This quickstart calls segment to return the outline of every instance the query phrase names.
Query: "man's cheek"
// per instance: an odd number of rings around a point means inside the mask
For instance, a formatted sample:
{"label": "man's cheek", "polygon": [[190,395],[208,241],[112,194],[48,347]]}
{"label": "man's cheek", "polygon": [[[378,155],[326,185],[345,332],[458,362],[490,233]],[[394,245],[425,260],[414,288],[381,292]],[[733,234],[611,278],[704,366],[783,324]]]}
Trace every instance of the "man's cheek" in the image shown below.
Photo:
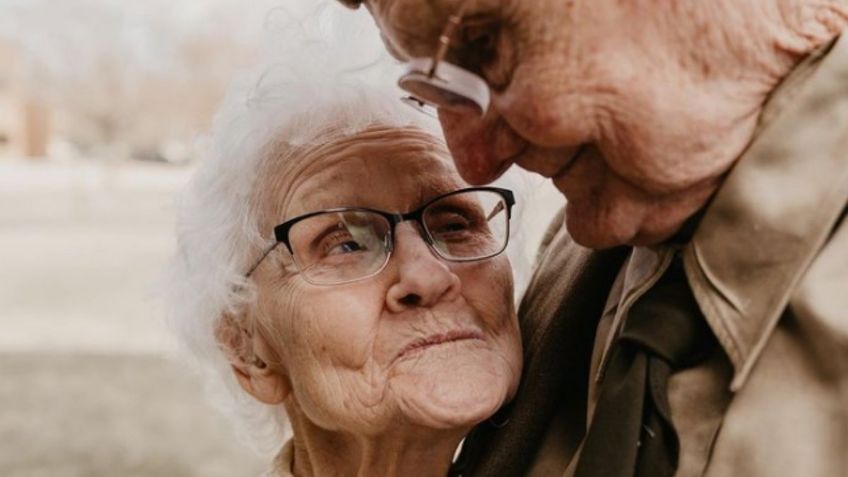
{"label": "man's cheek", "polygon": [[560,60],[547,56],[530,62],[526,62],[518,67],[511,83],[505,91],[494,96],[493,105],[515,133],[534,144],[547,147],[567,147],[579,145],[590,141],[597,129],[595,104],[599,102],[600,86],[591,81],[586,82],[580,81],[581,72],[568,70]]}

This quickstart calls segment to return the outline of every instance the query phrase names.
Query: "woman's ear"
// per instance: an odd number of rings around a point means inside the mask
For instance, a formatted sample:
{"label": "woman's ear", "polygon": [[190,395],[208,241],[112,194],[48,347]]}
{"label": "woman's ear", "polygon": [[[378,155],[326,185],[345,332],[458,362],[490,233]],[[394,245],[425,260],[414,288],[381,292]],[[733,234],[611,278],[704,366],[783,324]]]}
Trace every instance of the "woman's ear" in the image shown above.
{"label": "woman's ear", "polygon": [[283,375],[278,367],[269,365],[267,361],[269,357],[274,355],[261,333],[254,332],[253,327],[248,325],[249,318],[244,314],[237,316],[227,313],[220,319],[216,329],[215,335],[220,347],[227,357],[236,378],[243,390],[261,402],[271,405],[281,404],[291,394],[291,386],[287,376]]}

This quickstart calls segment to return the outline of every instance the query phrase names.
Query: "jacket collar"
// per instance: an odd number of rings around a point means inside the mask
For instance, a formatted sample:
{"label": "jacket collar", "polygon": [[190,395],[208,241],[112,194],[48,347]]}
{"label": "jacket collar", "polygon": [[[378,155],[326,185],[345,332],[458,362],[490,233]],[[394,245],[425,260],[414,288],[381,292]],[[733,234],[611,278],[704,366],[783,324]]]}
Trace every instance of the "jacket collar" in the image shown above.
{"label": "jacket collar", "polygon": [[690,243],[685,246],[683,254],[687,275],[696,298],[707,320],[732,362],[735,371],[730,389],[738,390],[745,381],[789,301],[791,293],[825,242],[848,200],[848,34],[844,34],[800,63],[772,94],[761,115],[757,133],[713,199]]}

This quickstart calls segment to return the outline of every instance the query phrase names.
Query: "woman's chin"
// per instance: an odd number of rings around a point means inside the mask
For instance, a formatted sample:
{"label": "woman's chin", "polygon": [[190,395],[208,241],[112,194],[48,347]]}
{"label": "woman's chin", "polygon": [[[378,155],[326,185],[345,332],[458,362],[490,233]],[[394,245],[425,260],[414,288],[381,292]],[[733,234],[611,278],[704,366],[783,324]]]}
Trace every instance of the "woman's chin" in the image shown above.
{"label": "woman's chin", "polygon": [[455,357],[444,359],[426,357],[411,364],[408,370],[395,374],[391,381],[391,388],[398,401],[399,410],[409,422],[434,429],[456,429],[473,426],[494,414],[510,396],[517,377],[512,369],[499,357],[477,356],[460,360]]}

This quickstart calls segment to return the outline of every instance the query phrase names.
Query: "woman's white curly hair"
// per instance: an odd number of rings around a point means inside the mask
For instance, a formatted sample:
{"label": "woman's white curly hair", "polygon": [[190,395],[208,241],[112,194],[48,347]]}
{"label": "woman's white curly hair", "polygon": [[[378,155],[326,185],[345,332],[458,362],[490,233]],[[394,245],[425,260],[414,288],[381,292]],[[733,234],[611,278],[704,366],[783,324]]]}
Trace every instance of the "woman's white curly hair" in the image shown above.
{"label": "woman's white curly hair", "polygon": [[[267,65],[233,84],[216,117],[210,134],[198,142],[201,165],[178,202],[178,251],[165,275],[170,325],[190,353],[190,360],[202,374],[213,401],[236,423],[240,436],[261,452],[277,452],[288,431],[283,407],[263,405],[244,392],[235,381],[230,365],[215,339],[215,326],[224,313],[235,312],[253,296],[253,289],[244,274],[273,238],[260,233],[256,212],[251,206],[259,173],[270,156],[276,161],[297,160],[296,151],[327,139],[327,131],[332,128],[334,138],[356,133],[374,124],[392,127],[414,126],[441,138],[437,122],[397,100],[402,94],[394,85],[400,67],[385,54],[375,27],[366,12],[353,13],[332,2],[324,2],[306,19],[296,20],[297,16],[283,9],[270,12],[267,20],[270,43]],[[519,285],[527,273],[526,260],[516,253],[510,254],[514,266],[520,264]],[[527,185],[527,181],[507,179],[507,185]]]}

